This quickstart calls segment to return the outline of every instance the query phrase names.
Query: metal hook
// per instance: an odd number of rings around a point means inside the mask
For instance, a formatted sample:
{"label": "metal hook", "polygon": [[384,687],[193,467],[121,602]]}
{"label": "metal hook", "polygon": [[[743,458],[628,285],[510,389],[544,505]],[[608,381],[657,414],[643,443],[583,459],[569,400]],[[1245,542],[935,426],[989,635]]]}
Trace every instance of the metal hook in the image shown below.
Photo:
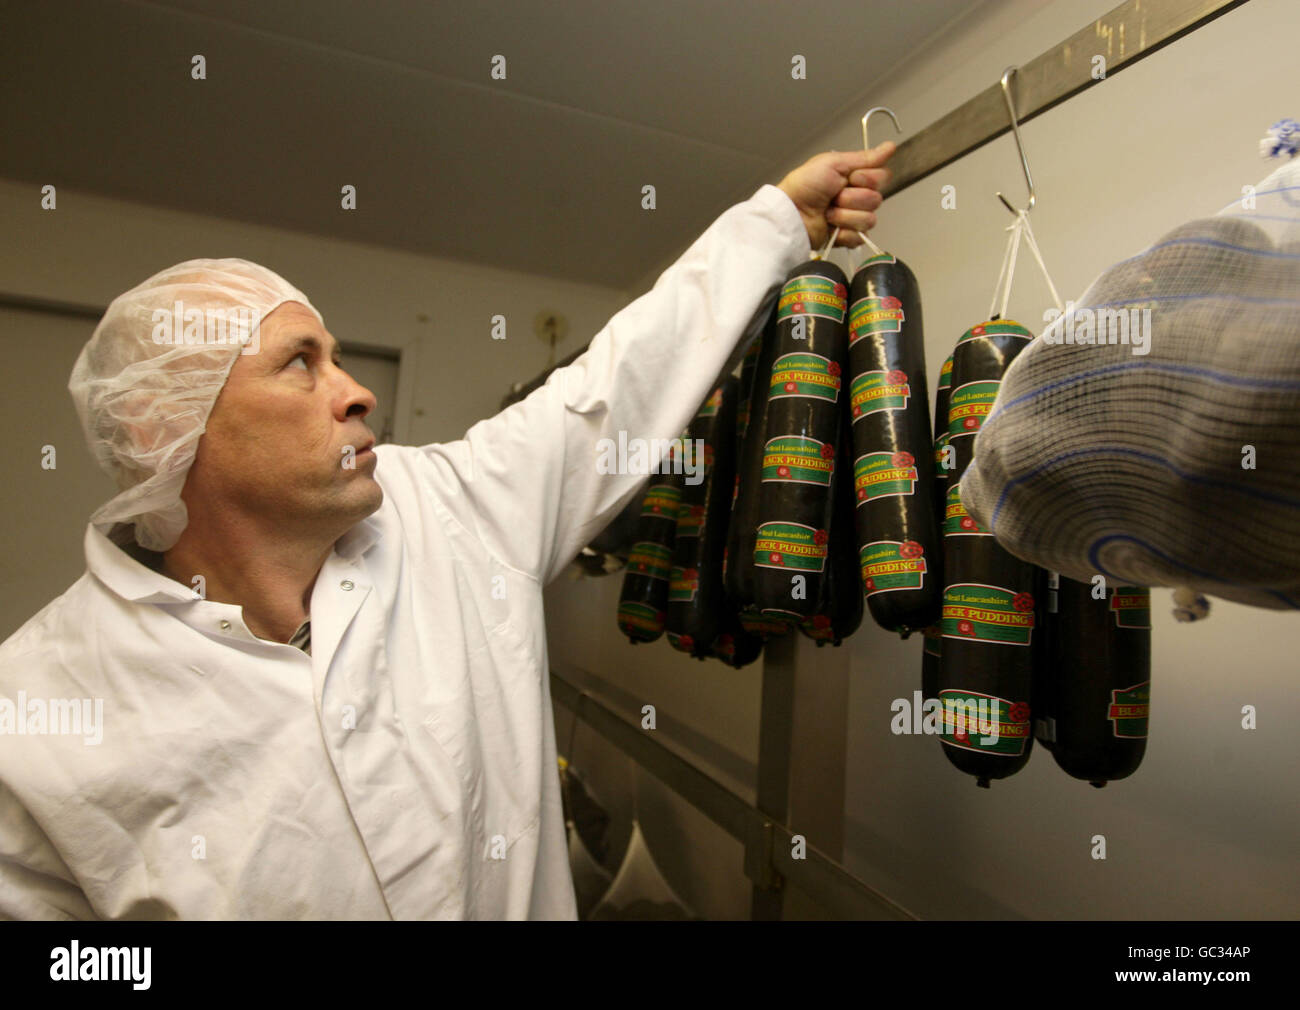
{"label": "metal hook", "polygon": [[869,150],[868,135],[868,121],[871,116],[878,112],[883,112],[889,115],[899,133],[903,132],[897,118],[893,111],[886,107],[881,106],[870,109],[862,118],[863,140],[863,150]]}
{"label": "metal hook", "polygon": [[[1010,79],[1019,70],[1014,65],[1006,69],[1001,78],[1001,85],[1011,122],[1011,126],[1029,193],[1029,201],[1024,209],[1026,213],[1034,207],[1036,200],[1035,189],[1022,140],[1019,132],[1017,115],[1010,89]],[[996,196],[1012,214],[1017,215],[1021,212],[1010,203],[1000,191]]]}

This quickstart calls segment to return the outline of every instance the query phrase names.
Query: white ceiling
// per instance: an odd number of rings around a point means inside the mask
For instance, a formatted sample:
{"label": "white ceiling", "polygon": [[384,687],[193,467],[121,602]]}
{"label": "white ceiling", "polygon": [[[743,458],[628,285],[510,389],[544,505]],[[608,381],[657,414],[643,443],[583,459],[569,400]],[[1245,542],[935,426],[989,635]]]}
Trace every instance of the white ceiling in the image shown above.
{"label": "white ceiling", "polygon": [[[6,97],[0,104],[0,175],[208,214],[619,288],[690,241],[724,207],[791,169],[793,156],[829,125],[869,105],[873,86],[929,39],[984,0],[824,0],[815,4],[764,0],[563,0],[482,4],[400,0],[285,2],[268,0],[48,0],[0,6],[0,68]],[[489,67],[494,54],[506,56],[507,80],[492,81]],[[340,209],[342,185],[357,186],[357,211]],[[641,186],[656,186],[657,210],[641,210]],[[191,56],[206,57],[207,80],[190,79]],[[791,79],[791,57],[807,57],[807,80]]]}

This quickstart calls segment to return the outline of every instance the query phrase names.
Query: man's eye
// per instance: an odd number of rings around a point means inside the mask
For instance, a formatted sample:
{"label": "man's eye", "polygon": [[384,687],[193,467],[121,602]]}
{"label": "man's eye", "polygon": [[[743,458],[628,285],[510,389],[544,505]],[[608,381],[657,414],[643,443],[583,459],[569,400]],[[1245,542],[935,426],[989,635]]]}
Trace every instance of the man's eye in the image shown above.
{"label": "man's eye", "polygon": [[295,356],[289,363],[289,367],[301,367],[302,370],[309,370],[306,362],[307,354],[304,352]]}

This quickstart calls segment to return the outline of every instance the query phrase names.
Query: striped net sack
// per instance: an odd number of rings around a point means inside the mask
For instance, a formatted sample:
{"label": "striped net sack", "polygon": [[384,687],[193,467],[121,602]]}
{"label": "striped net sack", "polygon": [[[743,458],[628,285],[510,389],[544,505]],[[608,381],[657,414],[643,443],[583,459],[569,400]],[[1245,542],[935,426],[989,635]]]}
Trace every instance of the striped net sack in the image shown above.
{"label": "striped net sack", "polygon": [[[975,443],[973,461],[960,484],[963,504],[1012,554],[1085,583],[1098,574],[1117,584],[1178,587],[1176,616],[1188,620],[1204,614],[1202,593],[1262,608],[1300,609],[1300,158],[1287,162],[1217,215],[1183,224],[1138,255],[1109,267],[1013,361]],[[1277,154],[1295,154],[1300,126],[1285,120],[1272,130]]]}

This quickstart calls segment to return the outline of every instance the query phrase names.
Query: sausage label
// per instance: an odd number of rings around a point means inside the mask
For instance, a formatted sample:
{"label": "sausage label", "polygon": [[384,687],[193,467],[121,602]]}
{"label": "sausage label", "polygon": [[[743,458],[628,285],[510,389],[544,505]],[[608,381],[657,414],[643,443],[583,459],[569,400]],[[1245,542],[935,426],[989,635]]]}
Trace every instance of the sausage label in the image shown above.
{"label": "sausage label", "polygon": [[622,602],[618,610],[618,622],[620,629],[631,637],[637,637],[636,632],[642,632],[656,638],[663,630],[663,615],[653,607],[640,602]]}
{"label": "sausage label", "polygon": [[865,594],[869,596],[879,593],[894,591],[922,589],[927,568],[922,546],[917,541],[880,541],[867,544],[860,549],[859,556]]}
{"label": "sausage label", "polygon": [[982,693],[962,690],[941,690],[938,699],[942,708],[941,741],[946,745],[999,756],[1021,756],[1030,736],[1030,706],[1026,703],[1018,703]]}
{"label": "sausage label", "polygon": [[951,379],[953,367],[953,356],[950,354],[942,365],[937,387],[940,391],[951,388]]}
{"label": "sausage label", "polygon": [[987,338],[1008,336],[1028,341],[1033,339],[1032,333],[1019,323],[1009,319],[985,321],[973,327],[964,333],[956,343],[960,344],[966,341],[983,337]]}
{"label": "sausage label", "polygon": [[997,380],[982,380],[963,384],[951,392],[949,403],[949,418],[948,433],[950,437],[962,435],[975,434],[979,430],[984,418],[990,411],[996,398],[1001,383]]}
{"label": "sausage label", "polygon": [[668,580],[671,573],[672,552],[670,548],[662,544],[651,542],[640,542],[635,544],[628,557],[627,571],[650,578]]}
{"label": "sausage label", "polygon": [[850,331],[849,338],[850,348],[859,340],[866,337],[900,332],[905,317],[901,301],[893,296],[860,298],[852,307],[849,318]]}
{"label": "sausage label", "polygon": [[799,316],[827,318],[837,323],[844,322],[847,305],[847,290],[845,286],[820,275],[806,275],[794,278],[784,285],[778,300],[776,319],[778,323]]}
{"label": "sausage label", "polygon": [[857,503],[859,506],[876,499],[896,495],[912,495],[918,476],[914,457],[908,452],[873,452],[860,457],[855,461],[854,474]]}
{"label": "sausage label", "polygon": [[680,505],[677,522],[676,533],[677,538],[688,537],[699,537],[705,519],[706,509],[704,504]]}
{"label": "sausage label", "polygon": [[959,484],[952,484],[947,491],[943,536],[993,536],[990,532],[984,529],[974,518],[969,515],[961,501]]}
{"label": "sausage label", "polygon": [[657,517],[676,521],[680,503],[680,488],[674,485],[653,485],[646,492],[642,502],[641,517]]}
{"label": "sausage label", "polygon": [[807,483],[829,488],[834,465],[834,448],[830,445],[811,438],[791,435],[778,437],[768,441],[765,447],[762,463],[762,482],[775,482]]}
{"label": "sausage label", "polygon": [[705,402],[697,414],[697,417],[706,418],[715,416],[720,408],[723,395],[723,387],[717,387]]}
{"label": "sausage label", "polygon": [[850,400],[852,416],[854,422],[876,412],[897,410],[905,407],[911,392],[907,374],[900,370],[882,371],[863,372],[852,379]]}
{"label": "sausage label", "polygon": [[943,637],[962,640],[1029,647],[1035,622],[1034,599],[1029,592],[1019,592],[988,585],[959,583],[947,587],[944,592],[941,621]]}
{"label": "sausage label", "polygon": [[1128,629],[1150,629],[1150,594],[1148,588],[1140,587],[1120,586],[1110,598],[1109,609],[1113,613],[1116,627]]}
{"label": "sausage label", "polygon": [[745,631],[751,635],[764,636],[771,634],[786,634],[789,630],[790,622],[786,620],[779,620],[771,615],[771,612],[742,611],[738,616],[740,622]]}
{"label": "sausage label", "polygon": [[779,522],[760,522],[757,531],[754,559],[754,566],[800,572],[822,572],[827,554],[827,533],[802,524]]}
{"label": "sausage label", "polygon": [[816,641],[833,642],[835,636],[831,618],[823,614],[818,614],[804,621],[801,626],[801,630],[809,637]]}
{"label": "sausage label", "polygon": [[872,256],[862,262],[857,269],[860,270],[875,264],[895,264],[898,260],[891,254],[883,252]]}
{"label": "sausage label", "polygon": [[1148,734],[1150,682],[1146,681],[1131,687],[1112,691],[1108,714],[1115,737],[1126,738],[1146,738]]}
{"label": "sausage label", "polygon": [[795,352],[780,356],[774,363],[770,381],[769,400],[787,397],[805,397],[824,400],[832,403],[837,402],[841,383],[841,368],[839,363],[809,352]]}
{"label": "sausage label", "polygon": [[698,592],[699,582],[699,574],[698,569],[690,568],[672,567],[669,583],[668,603],[678,602],[689,603],[694,601]]}

